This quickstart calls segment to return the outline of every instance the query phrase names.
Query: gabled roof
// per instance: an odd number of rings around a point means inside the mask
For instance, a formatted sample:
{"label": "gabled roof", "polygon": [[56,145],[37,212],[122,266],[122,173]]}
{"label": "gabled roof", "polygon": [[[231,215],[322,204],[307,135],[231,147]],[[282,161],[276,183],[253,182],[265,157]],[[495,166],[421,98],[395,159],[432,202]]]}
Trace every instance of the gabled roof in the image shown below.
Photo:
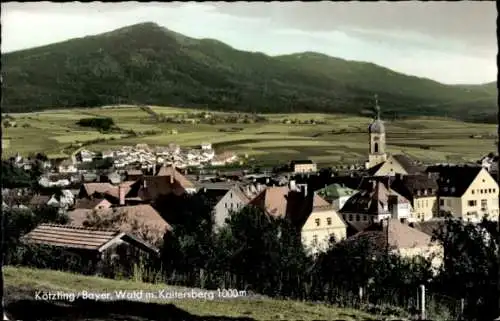
{"label": "gabled roof", "polygon": [[276,217],[285,217],[286,213],[287,203],[287,196],[290,190],[288,187],[284,186],[285,187],[269,187],[264,190],[260,193],[252,200],[251,199],[250,204],[258,207],[264,210],[269,214]]}
{"label": "gabled roof", "polygon": [[194,187],[193,183],[189,181],[186,177],[179,172],[177,170],[174,166],[162,166],[158,172],[156,176],[167,176],[172,177],[173,175],[174,180],[178,182],[184,189],[190,188],[194,188]]}
{"label": "gabled roof", "polygon": [[455,197],[461,197],[469,187],[480,172],[481,170],[485,170],[480,166],[446,166],[439,165],[435,166],[430,166],[427,168],[427,172],[438,173],[439,177],[437,183],[439,187],[439,192],[440,196]]}
{"label": "gabled roof", "polygon": [[82,226],[87,219],[87,215],[93,212],[100,216],[104,216],[114,214],[118,215],[123,214],[129,219],[137,219],[141,223],[151,226],[155,226],[162,229],[172,230],[172,228],[151,205],[143,204],[138,205],[117,207],[93,211],[88,209],[79,209],[69,212],[68,215],[72,221],[72,224]]}
{"label": "gabled roof", "polygon": [[115,189],[116,187],[109,183],[86,183],[82,185],[82,186],[86,192],[89,196],[93,195],[95,193],[99,193],[103,194],[107,192],[109,190]]}
{"label": "gabled roof", "polygon": [[75,203],[75,209],[93,209],[99,204],[106,200],[103,198],[95,198],[91,199],[86,198],[82,199],[77,199]]}
{"label": "gabled roof", "polygon": [[30,200],[29,204],[33,206],[39,206],[46,205],[50,199],[51,197],[52,196],[44,195],[34,195],[32,199]]}
{"label": "gabled roof", "polygon": [[411,201],[413,201],[414,198],[430,196],[435,196],[438,189],[438,185],[435,177],[425,174],[417,174],[415,175],[406,175],[401,178],[393,178],[391,181],[391,188]]}
{"label": "gabled roof", "polygon": [[425,168],[417,164],[415,160],[413,160],[406,155],[400,154],[392,155],[392,157],[405,169],[408,174],[414,174],[421,173],[425,171]]}
{"label": "gabled roof", "polygon": [[[374,215],[383,214],[388,214],[388,204],[390,196],[396,196],[398,203],[410,203],[407,199],[398,193],[391,189],[386,187],[382,181],[373,181],[364,189],[358,192],[348,199],[339,213],[349,213],[370,214]],[[362,186],[366,184],[362,184]]]}
{"label": "gabled roof", "polygon": [[381,162],[383,163],[380,163],[368,169],[368,171],[367,171],[369,176],[371,176],[375,175],[378,171],[385,163],[386,162]]}
{"label": "gabled roof", "polygon": [[443,220],[430,220],[432,221],[428,221],[420,222],[410,223],[410,226],[430,236],[433,236],[435,231],[441,230],[445,228],[446,226],[445,221]]}
{"label": "gabled roof", "polygon": [[49,224],[42,224],[21,238],[23,242],[31,244],[39,244],[75,249],[92,250],[101,252],[113,244],[115,240],[119,239],[135,245],[149,252],[159,254],[159,249],[148,243],[130,234],[122,232],[116,229],[96,229],[78,226]]}
{"label": "gabled roof", "polygon": [[41,224],[23,237],[23,241],[28,243],[49,245],[56,246],[79,249],[98,250],[105,244],[112,240],[120,234],[120,230],[102,230],[65,225]]}
{"label": "gabled roof", "polygon": [[426,247],[434,244],[431,236],[400,222],[398,219],[390,219],[386,221],[387,225],[381,224],[373,224],[364,231],[357,234],[347,239],[350,242],[360,241],[362,240],[367,241],[372,244],[376,248],[383,251],[393,249],[405,249]]}

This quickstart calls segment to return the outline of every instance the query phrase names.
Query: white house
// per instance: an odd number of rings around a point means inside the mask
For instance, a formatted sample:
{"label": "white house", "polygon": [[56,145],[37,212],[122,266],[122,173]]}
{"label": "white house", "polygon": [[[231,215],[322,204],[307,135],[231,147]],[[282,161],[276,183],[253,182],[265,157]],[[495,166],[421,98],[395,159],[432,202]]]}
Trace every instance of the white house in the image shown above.
{"label": "white house", "polygon": [[210,150],[212,150],[212,144],[208,143],[202,143],[201,145],[201,149],[205,151]]}
{"label": "white house", "polygon": [[228,218],[231,212],[240,210],[250,203],[251,199],[255,196],[261,191],[265,188],[265,186],[259,185],[250,185],[244,186],[240,185],[236,185],[231,188],[219,201],[215,206],[214,209],[215,227],[218,228],[222,227],[225,223],[226,218]]}
{"label": "white house", "polygon": [[78,172],[78,168],[70,161],[72,160],[67,159],[60,163],[58,167],[58,172],[61,173],[76,173]]}
{"label": "white house", "polygon": [[102,157],[105,158],[113,158],[114,156],[114,152],[111,150],[107,150],[102,152]]}
{"label": "white house", "polygon": [[405,219],[411,222],[412,218],[411,214],[412,210],[411,203],[407,199],[391,189],[386,187],[382,181],[370,180],[361,190],[348,199],[340,211],[340,213],[346,222],[379,222],[386,219]]}
{"label": "white house", "polygon": [[79,155],[82,163],[83,162],[92,162],[93,160],[93,156],[94,156],[92,152],[85,150],[81,150],[79,153]]}

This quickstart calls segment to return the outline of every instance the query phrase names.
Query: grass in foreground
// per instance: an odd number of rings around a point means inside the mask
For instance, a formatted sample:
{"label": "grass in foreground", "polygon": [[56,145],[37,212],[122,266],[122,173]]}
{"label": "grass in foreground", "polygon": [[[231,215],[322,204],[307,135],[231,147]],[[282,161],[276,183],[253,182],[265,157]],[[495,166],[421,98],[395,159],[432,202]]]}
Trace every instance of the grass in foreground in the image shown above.
{"label": "grass in foreground", "polygon": [[381,318],[352,309],[343,309],[325,305],[290,301],[273,300],[260,297],[243,297],[236,299],[220,299],[208,300],[181,299],[166,301],[157,300],[153,302],[129,301],[111,302],[97,301],[53,302],[35,301],[35,291],[50,291],[77,292],[85,290],[91,292],[112,292],[116,290],[141,290],[154,292],[164,289],[171,291],[182,291],[187,289],[159,284],[148,284],[131,281],[120,281],[56,271],[13,267],[4,267],[7,311],[17,319],[30,320],[50,319],[55,320],[136,320],[175,320],[179,321],[186,320],[200,321],[211,320],[245,320],[249,321],[270,320],[376,320]]}

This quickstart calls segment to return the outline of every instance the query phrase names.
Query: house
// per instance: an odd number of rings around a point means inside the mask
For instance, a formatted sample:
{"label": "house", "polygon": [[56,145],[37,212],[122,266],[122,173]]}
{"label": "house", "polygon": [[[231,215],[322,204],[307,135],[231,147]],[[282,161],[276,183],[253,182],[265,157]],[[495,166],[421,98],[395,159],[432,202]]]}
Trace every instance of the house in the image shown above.
{"label": "house", "polygon": [[89,151],[85,150],[82,150],[77,153],[77,156],[81,162],[85,163],[86,162],[92,162],[94,157],[93,153]]}
{"label": "house", "polygon": [[407,225],[396,219],[385,219],[380,222],[372,225],[366,230],[348,238],[346,241],[349,242],[364,243],[372,254],[390,253],[399,255],[403,257],[410,258],[422,257],[427,259],[431,259],[432,265],[435,269],[439,268],[442,264],[444,250],[441,244],[437,241],[433,241],[431,236]]}
{"label": "house", "polygon": [[78,193],[78,198],[89,198],[95,194],[97,193],[100,194],[104,194],[108,191],[110,190],[114,190],[116,187],[109,183],[84,183],[80,188],[79,195]]}
{"label": "house", "polygon": [[465,221],[478,222],[485,216],[491,220],[498,220],[498,208],[499,187],[497,182],[486,169],[480,166],[440,166],[431,166],[426,170],[430,173],[436,173],[439,177],[437,181],[438,187],[438,191],[437,195],[440,214],[450,213],[452,215]]}
{"label": "house", "polygon": [[305,248],[310,250],[312,254],[326,251],[329,247],[331,238],[334,237],[335,241],[340,241],[346,238],[347,232],[347,225],[329,203],[317,195],[315,195],[313,201],[313,206],[312,210],[308,216],[301,229],[301,238]]}
{"label": "house", "polygon": [[38,182],[38,183],[40,186],[47,187],[62,187],[70,185],[72,183],[67,179],[60,179],[53,181],[54,177],[50,178],[46,176],[41,176]]}
{"label": "house", "polygon": [[292,172],[297,173],[312,173],[317,171],[317,165],[311,160],[294,160],[290,162],[290,168]]}
{"label": "house", "polygon": [[129,181],[135,181],[143,177],[144,175],[143,171],[139,169],[132,169],[126,171],[126,179]]}
{"label": "house", "polygon": [[98,180],[98,175],[96,173],[90,172],[86,172],[88,173],[83,173],[81,176],[81,181],[87,183],[93,182],[97,182]]}
{"label": "house", "polygon": [[104,159],[109,158],[113,158],[115,156],[113,151],[111,150],[106,150],[102,152],[102,158]]}
{"label": "house", "polygon": [[494,154],[495,153],[489,153],[489,154],[483,157],[478,163],[488,171],[491,173],[499,171],[498,170],[498,164],[499,156]]}
{"label": "house", "polygon": [[174,167],[172,166],[163,166],[158,172],[156,176],[145,175],[140,181],[141,187],[137,196],[146,201],[153,201],[159,197],[171,194],[172,193],[176,195],[181,195],[185,193],[191,194],[196,192],[196,189],[193,183],[191,182]]}
{"label": "house", "polygon": [[209,151],[212,150],[212,144],[208,143],[202,143],[201,146],[201,150],[205,151]]}
{"label": "house", "polygon": [[39,207],[48,205],[49,200],[51,200],[51,196],[49,195],[41,195],[37,194],[33,196],[29,202],[29,206],[32,207]]}
{"label": "house", "polygon": [[264,186],[260,185],[255,185],[251,184],[247,185],[237,184],[228,190],[218,201],[214,207],[214,223],[215,227],[222,227],[232,211],[236,211],[240,210],[249,204],[250,200],[254,198],[257,194],[263,190]]}
{"label": "house", "polygon": [[343,219],[347,222],[379,222],[382,220],[390,218],[411,220],[411,204],[406,198],[390,188],[381,180],[374,178],[368,178],[361,183],[360,187],[360,191],[349,198],[340,211]]}
{"label": "house", "polygon": [[317,191],[318,195],[319,195],[327,201],[331,203],[336,211],[340,210],[344,205],[347,200],[357,192],[357,191],[346,186],[342,184],[334,183],[323,188]]}
{"label": "house", "polygon": [[[214,166],[223,166],[229,163],[235,162],[237,160],[237,156],[234,153],[230,152],[223,152],[223,153],[216,155],[213,158],[210,162],[211,165]],[[189,154],[188,157],[189,159]]]}
{"label": "house", "polygon": [[406,175],[404,176],[400,175],[396,175],[395,179],[393,179],[390,186],[394,190],[410,201],[412,208],[412,218],[417,221],[426,221],[438,216],[437,194],[438,188],[436,177],[435,177],[429,173],[428,174]]}
{"label": "house", "polygon": [[393,176],[398,174],[407,175],[413,175],[421,173],[425,173],[425,167],[421,166],[407,156],[399,154],[397,155],[389,155],[385,161],[378,164],[368,170],[368,176]]}
{"label": "house", "polygon": [[73,194],[70,190],[65,189],[58,193],[52,195],[47,203],[47,205],[56,206],[62,209],[67,209],[73,206],[75,202],[75,198]]}
{"label": "house", "polygon": [[[68,212],[68,216],[70,219],[70,224],[78,226],[88,226],[92,219],[96,215],[99,219],[111,222],[112,227],[128,233],[148,233],[149,239],[154,240],[154,243],[162,239],[165,233],[172,230],[172,228],[151,205],[143,204],[131,206],[123,206],[111,208],[97,209],[78,209]],[[134,230],[136,226],[141,226],[141,231]]]}
{"label": "house", "polygon": [[57,165],[57,171],[60,173],[77,173],[78,171],[78,170],[71,160],[72,159],[66,159],[60,163],[58,167]]}
{"label": "house", "polygon": [[74,207],[74,209],[82,209],[97,210],[101,210],[110,208],[112,205],[109,201],[104,198],[88,198],[84,199],[80,199],[76,200]]}
{"label": "house", "polygon": [[116,172],[109,173],[111,174],[106,175],[106,180],[112,184],[116,185],[117,184],[121,183],[122,179],[121,175]]}
{"label": "house", "polygon": [[104,230],[77,226],[49,224],[41,224],[20,239],[24,244],[41,245],[46,245],[65,249],[91,261],[93,266],[92,269],[97,268],[97,263],[103,259],[108,255],[112,254],[115,258],[118,254],[124,252],[118,251],[118,247],[131,247],[158,257],[159,249],[136,236],[129,233],[123,232],[118,229],[108,229]]}

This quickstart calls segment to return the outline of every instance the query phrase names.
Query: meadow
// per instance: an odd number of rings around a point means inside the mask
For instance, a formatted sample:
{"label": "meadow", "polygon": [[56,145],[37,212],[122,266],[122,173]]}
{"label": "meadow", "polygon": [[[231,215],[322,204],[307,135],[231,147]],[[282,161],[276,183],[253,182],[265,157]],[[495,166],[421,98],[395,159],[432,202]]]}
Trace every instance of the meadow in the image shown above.
{"label": "meadow", "polygon": [[73,302],[39,301],[35,300],[35,292],[42,291],[49,293],[80,293],[84,291],[95,293],[113,293],[117,291],[157,293],[162,290],[166,292],[190,292],[190,289],[162,284],[148,284],[131,280],[114,280],[49,270],[44,270],[4,266],[5,280],[5,302],[7,310],[17,319],[28,320],[92,320],[97,321],[120,320],[124,321],[161,320],[188,320],[192,321],[221,320],[246,321],[277,320],[377,320],[381,317],[351,309],[347,309],[326,305],[292,301],[273,300],[260,296],[247,295],[236,298],[221,298],[215,295],[213,299],[155,299],[148,302],[144,300],[119,302],[86,300],[82,302]]}
{"label": "meadow", "polygon": [[[368,139],[367,128],[371,120],[367,117],[358,117],[330,114],[266,114],[267,122],[243,124],[179,124],[155,122],[148,113],[134,106],[110,107],[86,109],[54,110],[41,112],[9,115],[15,119],[17,127],[3,128],[2,149],[5,158],[18,152],[25,155],[31,152],[44,152],[51,157],[60,157],[67,153],[68,145],[95,141],[97,139],[106,140],[89,144],[86,148],[96,151],[143,143],[153,146],[175,143],[183,147],[195,147],[204,142],[212,142],[217,152],[231,151],[270,163],[295,159],[311,159],[322,165],[331,165],[356,162],[360,164],[365,161],[368,151]],[[471,123],[441,118],[420,117],[404,120],[386,121],[388,153],[403,153],[421,161],[442,162],[453,162],[474,161],[486,154],[495,150],[496,125]],[[116,125],[125,130],[133,130],[138,133],[155,131],[156,132],[132,137],[116,133],[106,134],[76,125],[79,118],[92,117],[112,117]],[[157,113],[170,117],[200,111],[186,109],[155,106],[151,108]],[[323,121],[321,124],[285,124],[284,119],[313,120]],[[238,131],[230,132],[224,131],[231,127],[237,127]],[[177,134],[172,134],[172,130],[176,130]]]}

